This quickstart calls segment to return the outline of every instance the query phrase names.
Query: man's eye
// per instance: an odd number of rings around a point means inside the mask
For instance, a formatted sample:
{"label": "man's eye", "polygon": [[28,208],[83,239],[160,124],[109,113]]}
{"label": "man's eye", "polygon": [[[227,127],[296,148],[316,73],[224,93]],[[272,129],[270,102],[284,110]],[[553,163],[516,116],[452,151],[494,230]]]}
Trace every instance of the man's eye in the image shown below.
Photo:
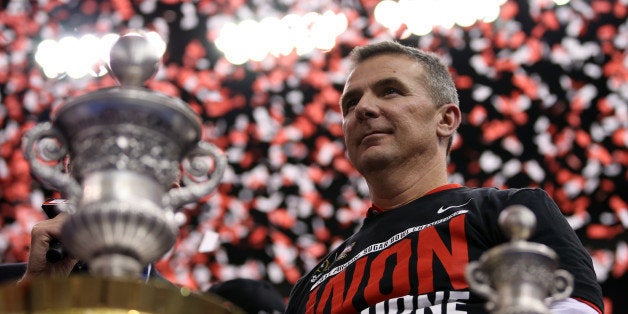
{"label": "man's eye", "polygon": [[400,94],[400,91],[398,89],[390,87],[384,89],[384,95],[399,94]]}
{"label": "man's eye", "polygon": [[355,99],[351,99],[344,102],[343,107],[343,109],[345,113],[349,111],[349,110],[353,108],[357,105],[357,101]]}

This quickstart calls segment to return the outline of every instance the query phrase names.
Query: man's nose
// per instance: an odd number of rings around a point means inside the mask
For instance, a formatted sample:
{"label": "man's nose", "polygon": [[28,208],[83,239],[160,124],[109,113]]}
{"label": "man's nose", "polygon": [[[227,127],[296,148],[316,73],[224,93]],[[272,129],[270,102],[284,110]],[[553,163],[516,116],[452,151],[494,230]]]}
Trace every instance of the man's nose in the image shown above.
{"label": "man's nose", "polygon": [[355,112],[357,119],[361,121],[371,118],[375,118],[379,116],[379,109],[375,102],[364,97],[363,97],[357,105],[356,104]]}

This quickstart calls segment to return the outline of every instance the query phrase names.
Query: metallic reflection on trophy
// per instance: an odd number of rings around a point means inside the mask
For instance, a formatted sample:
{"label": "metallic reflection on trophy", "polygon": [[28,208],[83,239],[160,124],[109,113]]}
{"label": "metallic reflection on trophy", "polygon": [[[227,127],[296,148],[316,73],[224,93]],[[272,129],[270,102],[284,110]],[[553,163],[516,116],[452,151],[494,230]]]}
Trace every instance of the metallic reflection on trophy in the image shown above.
{"label": "metallic reflection on trophy", "polygon": [[466,277],[471,290],[488,299],[486,307],[491,313],[502,314],[521,314],[550,313],[548,306],[553,302],[569,297],[573,289],[573,276],[566,271],[558,268],[558,256],[552,249],[542,244],[526,241],[533,232],[536,224],[536,218],[530,209],[521,205],[514,205],[506,208],[499,216],[499,225],[511,241],[493,248],[482,255],[479,261],[471,262],[466,268]]}
{"label": "metallic reflection on trophy", "polygon": [[[121,85],[91,92],[62,105],[52,114],[52,123],[37,124],[24,138],[24,150],[33,174],[50,187],[60,191],[74,205],[70,217],[63,227],[61,240],[70,253],[88,264],[91,274],[118,277],[139,277],[144,266],[158,259],[174,245],[178,231],[173,212],[184,204],[193,202],[210,193],[217,185],[226,167],[226,159],[221,151],[212,144],[201,141],[201,120],[183,101],[143,88],[144,82],[155,74],[161,57],[153,53],[148,40],[139,35],[127,35],[120,38],[111,50],[110,68]],[[69,161],[69,172],[62,171],[62,160],[67,157]],[[180,188],[171,188],[181,179],[185,185]],[[53,167],[50,161],[57,161]]]}

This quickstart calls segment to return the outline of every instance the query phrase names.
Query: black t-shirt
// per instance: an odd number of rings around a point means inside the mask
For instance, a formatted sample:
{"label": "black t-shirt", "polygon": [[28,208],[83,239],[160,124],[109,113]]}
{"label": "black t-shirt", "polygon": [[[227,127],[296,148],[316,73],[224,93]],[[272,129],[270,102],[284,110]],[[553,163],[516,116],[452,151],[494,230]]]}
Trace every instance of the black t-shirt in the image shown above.
{"label": "black t-shirt", "polygon": [[497,222],[500,212],[509,205],[520,204],[530,208],[537,217],[536,231],[529,240],[547,245],[559,255],[559,268],[567,270],[575,277],[572,297],[583,299],[602,309],[602,293],[594,273],[590,257],[556,205],[542,189],[507,189],[457,187],[429,194],[399,208],[368,215],[359,231],[331,252],[311,271],[297,282],[292,291],[286,313],[399,313],[412,309],[429,309],[438,313],[485,313],[485,299],[469,291],[464,274],[468,263],[479,259],[482,253],[495,246],[509,241],[499,228]]}

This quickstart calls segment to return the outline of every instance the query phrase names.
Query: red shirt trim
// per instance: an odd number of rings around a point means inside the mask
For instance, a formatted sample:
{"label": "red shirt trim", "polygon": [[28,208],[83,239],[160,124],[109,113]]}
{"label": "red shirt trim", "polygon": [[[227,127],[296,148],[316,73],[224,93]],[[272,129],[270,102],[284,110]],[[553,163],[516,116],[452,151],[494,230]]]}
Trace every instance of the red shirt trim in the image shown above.
{"label": "red shirt trim", "polygon": [[600,308],[599,308],[594,304],[587,300],[580,298],[574,298],[574,299],[587,305],[591,307],[595,310],[600,314],[602,314],[602,312]]}
{"label": "red shirt trim", "polygon": [[442,186],[438,187],[427,192],[424,196],[436,193],[442,191],[457,188],[462,187],[462,185],[455,183],[449,183],[451,184],[446,184]]}

